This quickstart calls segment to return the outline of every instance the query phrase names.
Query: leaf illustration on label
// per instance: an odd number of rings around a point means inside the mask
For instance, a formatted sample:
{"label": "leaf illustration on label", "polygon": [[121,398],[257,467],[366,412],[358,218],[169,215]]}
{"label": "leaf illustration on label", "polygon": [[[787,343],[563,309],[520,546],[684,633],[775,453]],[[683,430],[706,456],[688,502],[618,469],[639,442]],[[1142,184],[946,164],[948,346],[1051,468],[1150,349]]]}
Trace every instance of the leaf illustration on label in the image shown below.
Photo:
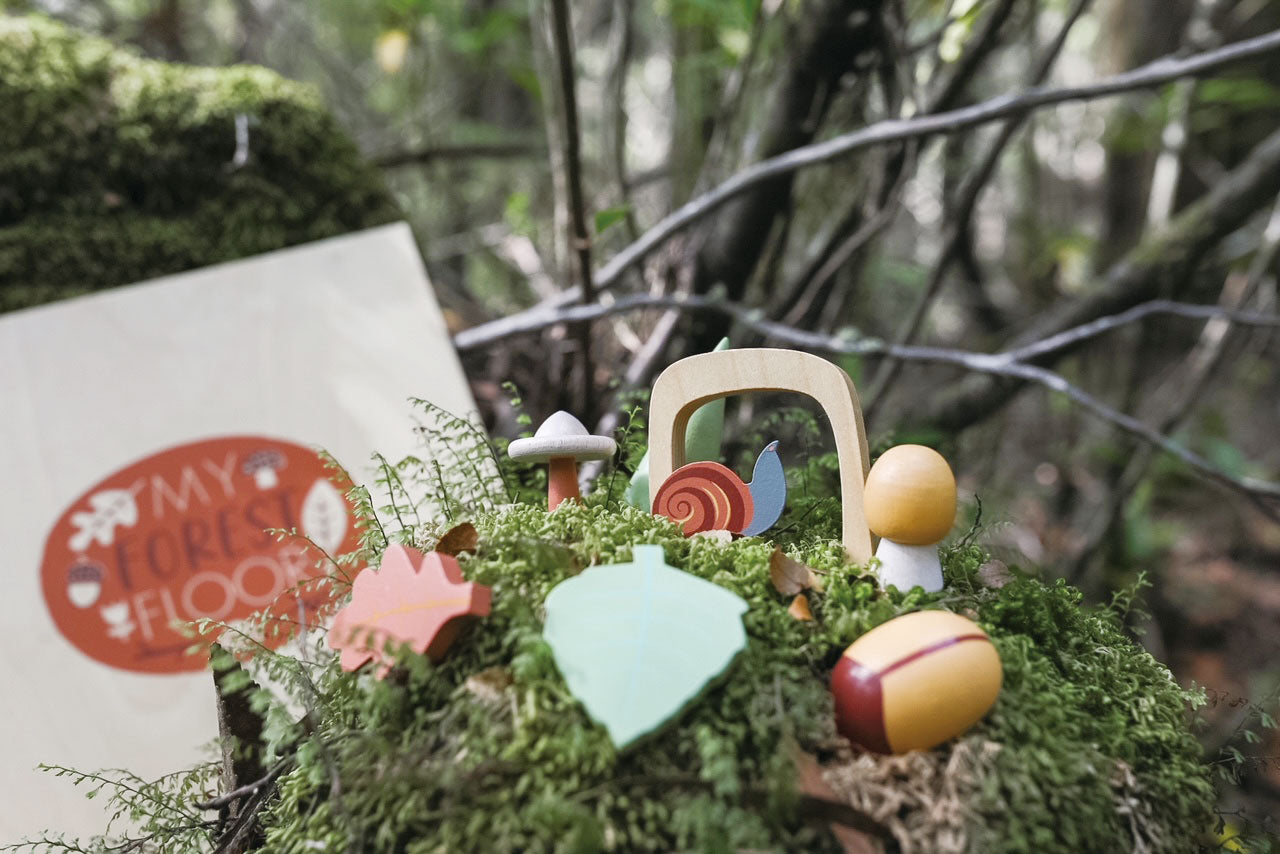
{"label": "leaf illustration on label", "polygon": [[116,526],[131,527],[138,523],[138,508],[134,497],[142,485],[141,480],[130,489],[113,489],[100,491],[89,496],[88,501],[93,510],[73,514],[69,520],[77,529],[68,540],[68,547],[75,552],[84,551],[93,541],[107,547],[114,543]]}
{"label": "leaf illustration on label", "polygon": [[547,616],[543,634],[570,689],[592,717],[606,727],[616,747],[622,748],[676,716],[715,677],[725,670],[747,641],[740,617],[747,609],[747,602],[727,589],[667,565],[660,545],[637,545],[633,563],[592,567],[554,587],[545,601]]}
{"label": "leaf illustration on label", "polygon": [[318,546],[331,554],[335,553],[342,543],[348,527],[348,518],[346,504],[342,496],[329,480],[322,478],[316,480],[306,495],[301,508],[301,523],[302,533]]}

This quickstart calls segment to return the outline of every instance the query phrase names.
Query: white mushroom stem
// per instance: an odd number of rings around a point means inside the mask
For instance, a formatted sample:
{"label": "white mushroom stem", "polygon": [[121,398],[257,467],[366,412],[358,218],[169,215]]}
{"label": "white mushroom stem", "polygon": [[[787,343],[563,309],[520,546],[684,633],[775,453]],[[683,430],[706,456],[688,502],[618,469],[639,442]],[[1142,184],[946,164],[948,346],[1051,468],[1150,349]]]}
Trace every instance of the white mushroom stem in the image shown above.
{"label": "white mushroom stem", "polygon": [[943,589],[943,579],[937,544],[923,545],[905,545],[882,538],[875,555],[880,561],[879,576],[883,587],[894,586],[904,592],[918,585],[928,592],[936,592]]}

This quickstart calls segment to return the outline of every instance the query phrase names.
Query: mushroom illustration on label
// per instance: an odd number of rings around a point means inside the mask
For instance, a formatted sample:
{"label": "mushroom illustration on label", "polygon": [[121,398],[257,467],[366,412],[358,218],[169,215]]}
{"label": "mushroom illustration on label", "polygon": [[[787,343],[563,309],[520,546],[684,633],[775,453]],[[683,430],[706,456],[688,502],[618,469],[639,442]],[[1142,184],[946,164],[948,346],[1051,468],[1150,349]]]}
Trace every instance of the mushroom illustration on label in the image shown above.
{"label": "mushroom illustration on label", "polygon": [[257,489],[262,490],[272,489],[278,486],[279,480],[277,472],[284,469],[287,464],[286,458],[280,451],[273,449],[261,449],[246,456],[241,467],[243,473],[254,477]]}
{"label": "mushroom illustration on label", "polygon": [[82,559],[73,564],[68,571],[67,580],[67,597],[75,607],[83,609],[94,605],[101,594],[104,570],[101,564]]}
{"label": "mushroom illustration on label", "polygon": [[576,417],[565,411],[557,411],[545,420],[533,437],[518,439],[509,443],[508,454],[512,460],[548,464],[548,509],[555,510],[562,502],[581,499],[577,476],[577,464],[584,461],[601,460],[611,458],[618,448],[612,437],[590,435],[586,428]]}
{"label": "mushroom illustration on label", "polygon": [[694,462],[681,467],[663,481],[654,498],[653,513],[668,517],[679,525],[686,536],[710,530],[726,530],[748,536],[760,534],[776,523],[785,506],[786,494],[785,474],[777,451],[779,441],[773,441],[761,452],[754,466],[752,480],[746,484],[730,469],[717,462]]}
{"label": "mushroom illustration on label", "polygon": [[939,453],[926,446],[907,444],[893,447],[884,452],[869,471],[864,490],[867,525],[881,540],[875,554],[880,563],[879,576],[883,587],[894,586],[903,591],[919,586],[930,593],[943,589],[943,579],[937,546],[950,530],[956,516],[956,483],[949,465]]}

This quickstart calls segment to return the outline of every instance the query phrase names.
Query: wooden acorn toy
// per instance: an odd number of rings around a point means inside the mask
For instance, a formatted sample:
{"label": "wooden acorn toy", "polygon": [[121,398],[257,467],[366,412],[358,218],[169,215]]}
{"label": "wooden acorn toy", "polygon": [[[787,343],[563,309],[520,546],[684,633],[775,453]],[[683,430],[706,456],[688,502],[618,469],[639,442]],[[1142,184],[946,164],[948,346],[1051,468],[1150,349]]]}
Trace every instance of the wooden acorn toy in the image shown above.
{"label": "wooden acorn toy", "polygon": [[548,463],[548,509],[555,510],[562,502],[581,499],[577,474],[577,463],[583,461],[609,459],[618,449],[615,440],[607,436],[592,436],[577,418],[565,411],[557,411],[546,419],[533,436],[512,441],[508,448],[508,455],[514,460]]}
{"label": "wooden acorn toy", "polygon": [[930,749],[966,731],[981,719],[996,702],[1002,683],[1002,666],[998,652],[984,631],[975,622],[947,611],[921,611],[897,617],[868,632],[847,648],[832,673],[830,687],[834,698],[837,728],[843,735],[870,751],[888,754]]}
{"label": "wooden acorn toy", "polygon": [[883,587],[894,586],[903,591],[919,586],[930,593],[943,589],[943,579],[937,545],[950,531],[956,515],[956,486],[954,476],[945,459],[933,449],[919,445],[906,444],[892,447],[883,453],[869,471],[864,489],[866,517],[869,530],[882,539],[875,553],[880,562],[879,577]]}
{"label": "wooden acorn toy", "polygon": [[748,536],[759,534],[773,525],[783,512],[786,496],[785,474],[777,452],[778,441],[772,441],[757,458],[750,483],[744,483],[732,470],[717,462],[707,461],[689,463],[673,472],[659,487],[653,500],[653,513],[668,517],[680,525],[686,537],[703,531],[726,530]]}

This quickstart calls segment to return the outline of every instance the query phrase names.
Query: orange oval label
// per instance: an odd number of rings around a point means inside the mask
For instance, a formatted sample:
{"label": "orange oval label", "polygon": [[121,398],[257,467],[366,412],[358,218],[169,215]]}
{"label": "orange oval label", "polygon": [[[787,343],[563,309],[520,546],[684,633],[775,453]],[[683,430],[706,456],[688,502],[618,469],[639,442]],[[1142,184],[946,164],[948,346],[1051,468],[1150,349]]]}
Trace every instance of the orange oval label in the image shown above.
{"label": "orange oval label", "polygon": [[[333,596],[328,585],[304,584],[308,579],[324,576],[320,553],[301,537],[278,538],[267,529],[294,529],[333,556],[356,548],[353,511],[315,452],[286,440],[236,435],[176,446],[131,464],[93,486],[66,509],[47,537],[41,568],[43,595],[57,629],[80,651],[103,664],[135,672],[176,673],[203,669],[205,657],[186,654],[191,642],[182,625],[205,618],[230,623],[266,609],[296,623],[300,614],[309,621]],[[289,631],[274,631],[261,641],[274,648],[288,639]]]}

